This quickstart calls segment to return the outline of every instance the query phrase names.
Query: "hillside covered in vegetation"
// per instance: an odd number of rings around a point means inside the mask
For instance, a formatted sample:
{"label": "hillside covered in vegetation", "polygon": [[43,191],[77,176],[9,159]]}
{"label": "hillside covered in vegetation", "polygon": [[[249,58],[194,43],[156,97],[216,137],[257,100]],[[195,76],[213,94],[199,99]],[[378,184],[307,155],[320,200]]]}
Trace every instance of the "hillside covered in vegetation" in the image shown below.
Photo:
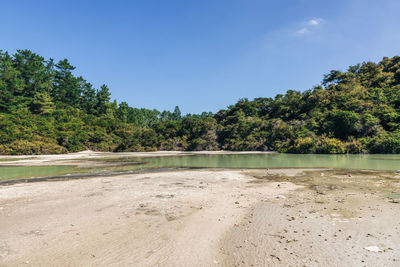
{"label": "hillside covered in vegetation", "polygon": [[280,152],[301,153],[400,153],[400,57],[385,58],[379,63],[368,62],[349,67],[346,72],[332,71],[325,76],[320,86],[301,92],[290,90],[273,98],[241,99],[235,104],[214,114],[204,112],[199,115],[182,115],[177,106],[173,112],[134,108],[123,102],[111,101],[111,94],[106,84],[97,89],[84,79],[73,74],[74,67],[65,59],[56,63],[52,58],[48,60],[28,50],[19,50],[15,55],[0,51],[0,154],[40,154],[73,152],[88,149],[103,151],[205,150],[275,150]]}

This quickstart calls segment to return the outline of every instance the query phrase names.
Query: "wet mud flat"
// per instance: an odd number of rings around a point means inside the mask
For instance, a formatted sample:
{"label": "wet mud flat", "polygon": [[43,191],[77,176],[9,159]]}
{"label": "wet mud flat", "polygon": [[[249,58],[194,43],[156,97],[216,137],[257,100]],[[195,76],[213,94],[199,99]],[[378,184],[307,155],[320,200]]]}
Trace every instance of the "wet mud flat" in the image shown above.
{"label": "wet mud flat", "polygon": [[23,183],[0,187],[0,266],[111,266],[292,266],[399,266],[400,244],[399,223],[400,205],[397,198],[400,188],[400,175],[393,172],[357,171],[326,169],[202,169],[166,170],[155,172],[93,177],[85,179]]}
{"label": "wet mud flat", "polygon": [[272,181],[279,182],[278,187],[288,183],[302,184],[304,188],[287,195],[283,195],[276,198],[263,200],[253,207],[242,222],[236,225],[233,229],[224,239],[221,247],[225,251],[222,263],[226,266],[382,266],[400,266],[400,220],[398,215],[400,211],[400,175],[391,172],[332,170],[305,171],[303,175],[289,176],[284,175],[281,170],[268,170],[266,174],[250,172],[257,180],[251,182],[256,184],[265,183]]}

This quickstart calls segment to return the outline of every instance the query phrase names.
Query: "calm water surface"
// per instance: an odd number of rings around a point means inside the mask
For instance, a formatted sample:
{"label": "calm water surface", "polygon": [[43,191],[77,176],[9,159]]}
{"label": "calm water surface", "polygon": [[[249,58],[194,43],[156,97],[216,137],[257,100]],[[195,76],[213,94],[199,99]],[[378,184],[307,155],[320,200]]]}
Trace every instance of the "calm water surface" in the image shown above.
{"label": "calm water surface", "polygon": [[[132,162],[146,162],[143,164],[135,164],[102,169],[96,168],[81,170],[77,168],[69,166],[45,166],[23,167],[0,167],[0,179],[9,179],[50,176],[63,175],[71,173],[82,172],[86,173],[91,172],[118,170],[124,171],[140,169],[176,167],[193,167],[216,168],[317,168],[321,167],[347,169],[382,170],[393,171],[400,170],[400,155],[322,155],[308,154],[304,155],[294,154],[263,153],[259,154],[241,154],[219,155],[203,155],[181,156],[174,156],[147,158],[137,158],[133,161],[132,158],[120,158],[121,162],[129,161]],[[113,159],[114,163],[117,160]]]}
{"label": "calm water surface", "polygon": [[7,179],[27,178],[36,177],[43,177],[50,176],[63,175],[71,173],[75,168],[71,166],[25,166],[17,167],[11,166],[13,167],[0,167],[0,180]]}
{"label": "calm water surface", "polygon": [[388,170],[400,170],[400,154],[392,155],[325,155],[307,154],[303,155],[295,154],[287,154],[271,153],[269,154],[247,154],[225,155],[206,155],[186,156],[168,157],[152,158],[146,166],[149,167],[200,167],[223,168],[276,168],[280,167],[289,168],[322,167],[348,169]]}

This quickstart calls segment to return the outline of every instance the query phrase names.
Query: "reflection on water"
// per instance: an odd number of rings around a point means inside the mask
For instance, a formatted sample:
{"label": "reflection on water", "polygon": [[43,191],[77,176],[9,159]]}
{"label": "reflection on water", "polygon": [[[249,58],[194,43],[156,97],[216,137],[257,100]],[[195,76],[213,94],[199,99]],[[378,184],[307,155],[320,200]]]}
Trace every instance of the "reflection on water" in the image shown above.
{"label": "reflection on water", "polygon": [[247,154],[225,155],[203,155],[187,156],[167,157],[151,158],[145,167],[200,167],[223,168],[275,168],[279,167],[286,168],[306,168],[311,167],[315,168],[322,167],[348,169],[388,170],[396,170],[400,169],[400,155],[340,155],[292,154],[283,154],[273,153],[271,154]]}

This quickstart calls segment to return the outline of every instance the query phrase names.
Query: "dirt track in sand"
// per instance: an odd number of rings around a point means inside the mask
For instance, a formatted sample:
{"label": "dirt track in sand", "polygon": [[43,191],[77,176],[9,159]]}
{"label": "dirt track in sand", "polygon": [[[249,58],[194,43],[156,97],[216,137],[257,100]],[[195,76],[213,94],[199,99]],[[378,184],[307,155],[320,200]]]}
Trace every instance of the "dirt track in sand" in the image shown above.
{"label": "dirt track in sand", "polygon": [[[32,183],[0,187],[0,266],[106,266],[110,265],[123,266],[267,266],[303,266],[398,266],[400,259],[400,240],[398,215],[400,210],[400,204],[390,202],[377,191],[380,187],[399,189],[398,178],[394,177],[388,185],[384,185],[380,177],[370,179],[371,188],[364,190],[344,186],[353,182],[332,172],[325,175],[340,180],[341,187],[329,187],[308,188],[304,180],[305,170],[270,170],[266,177],[266,170],[194,170],[140,174],[66,181]],[[365,247],[377,246],[380,252],[370,252]],[[352,180],[356,181],[358,177],[353,175]],[[319,174],[325,170],[314,170]]]}

